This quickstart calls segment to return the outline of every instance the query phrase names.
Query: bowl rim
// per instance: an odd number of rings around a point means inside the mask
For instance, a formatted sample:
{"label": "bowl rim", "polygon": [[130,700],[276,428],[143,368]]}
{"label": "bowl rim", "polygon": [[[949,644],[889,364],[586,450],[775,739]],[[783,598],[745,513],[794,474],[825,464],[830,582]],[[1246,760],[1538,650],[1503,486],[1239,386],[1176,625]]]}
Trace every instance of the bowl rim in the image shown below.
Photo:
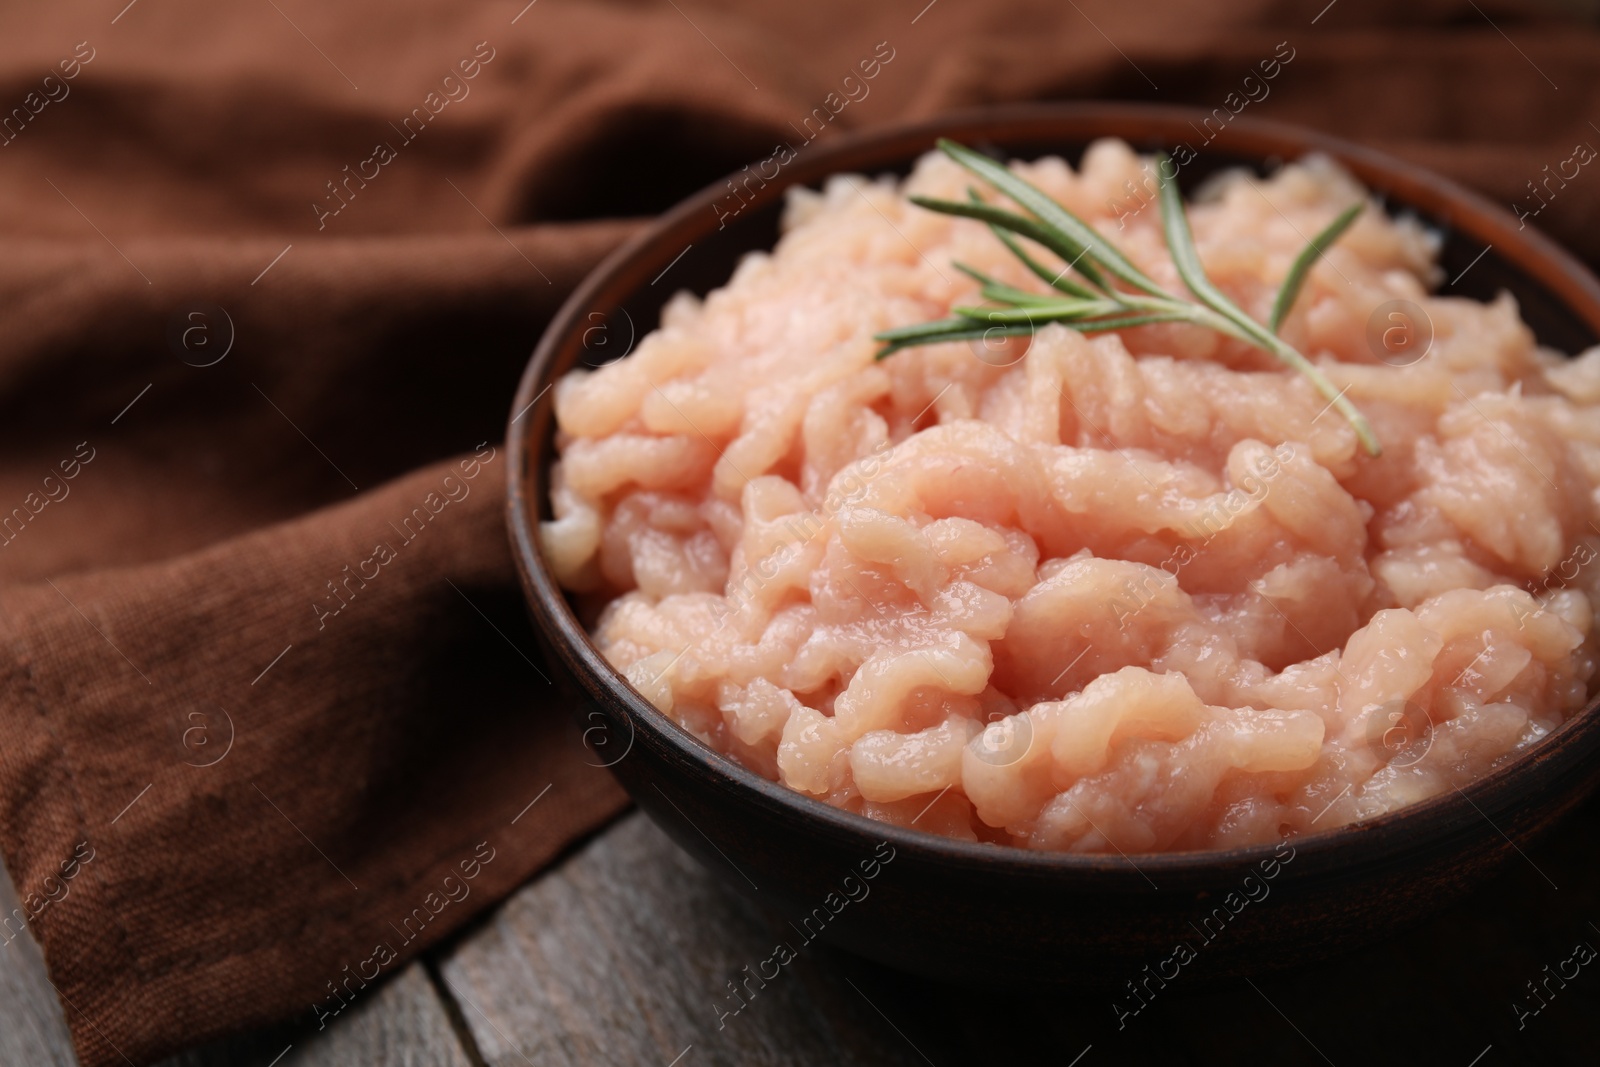
{"label": "bowl rim", "polygon": [[[521,421],[554,384],[548,371],[569,336],[636,259],[672,237],[726,196],[734,172],[679,202],[605,257],[568,296],[541,335],[519,382],[506,427],[508,487],[507,524],[513,557],[536,625],[588,697],[624,710],[634,734],[645,733],[679,760],[760,806],[818,822],[820,828],[870,844],[881,840],[925,858],[1023,874],[1124,874],[1135,882],[1148,871],[1173,875],[1247,867],[1271,859],[1286,842],[1294,853],[1379,863],[1483,819],[1515,848],[1517,844],[1486,814],[1522,797],[1541,765],[1563,773],[1600,743],[1600,692],[1537,745],[1469,784],[1363,820],[1259,845],[1127,853],[1079,853],[968,841],[870,819],[767,779],[708,746],[648,702],[599,652],[565,598],[538,546],[539,494],[549,491],[535,462],[548,467],[549,411]],[[1523,228],[1509,211],[1441,175],[1355,143],[1296,125],[1236,116],[1226,126],[1228,156],[1267,162],[1322,152],[1335,158],[1367,186],[1402,207],[1418,209],[1435,221],[1481,238],[1600,337],[1600,282],[1580,261],[1533,227]],[[842,171],[836,161],[868,149],[916,144],[987,128],[1039,129],[1040,139],[1082,140],[1116,135],[1119,124],[1191,125],[1212,113],[1195,108],[1127,103],[1065,102],[1011,104],[951,111],[927,119],[876,126],[805,147],[802,155],[767,183],[759,202]],[[1055,129],[1074,123],[1076,133]]]}

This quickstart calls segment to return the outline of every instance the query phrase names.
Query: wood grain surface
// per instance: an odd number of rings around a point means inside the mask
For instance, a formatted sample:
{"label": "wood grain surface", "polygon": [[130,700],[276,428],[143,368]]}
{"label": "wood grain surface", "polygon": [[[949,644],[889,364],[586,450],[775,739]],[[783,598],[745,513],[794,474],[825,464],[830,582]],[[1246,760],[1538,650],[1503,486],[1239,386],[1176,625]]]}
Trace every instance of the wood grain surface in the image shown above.
{"label": "wood grain surface", "polygon": [[[46,1067],[77,1067],[77,1061],[71,1049],[61,1005],[49,981],[38,946],[28,933],[13,937],[0,947],[0,1064]],[[0,866],[0,914],[12,916],[19,904],[11,879]]]}
{"label": "wood grain surface", "polygon": [[[1401,938],[1320,965],[1240,983],[1206,984],[1202,957],[1120,1026],[1110,996],[1051,991],[1007,995],[917,981],[815,945],[806,947],[734,1015],[725,982],[769,957],[785,925],[724,888],[638,813],[624,818],[508,900],[473,928],[383,986],[379,993],[326,1028],[276,1028],[185,1054],[158,1067],[369,1067],[377,1064],[509,1067],[857,1064],[1049,1064],[1060,1067],[1136,1064],[1410,1065],[1424,1063],[1460,1067],[1591,1065],[1600,1059],[1600,959],[1563,983],[1548,978],[1582,941],[1600,949],[1600,804],[1591,802],[1511,868],[1460,905],[1437,914],[1418,914]],[[0,1067],[75,1067],[62,1015],[33,943],[20,937],[0,952]],[[1520,1019],[1513,1005],[1536,1007],[1528,982],[1543,990],[1544,1008]],[[2,883],[0,903],[12,908],[10,882]]]}
{"label": "wood grain surface", "polygon": [[[443,960],[441,971],[450,991],[469,1008],[464,1014],[487,1063],[495,1067],[531,1064],[572,1067],[597,1063],[710,1065],[917,1064],[924,1061],[863,998],[837,977],[833,958],[809,947],[765,982],[759,968],[785,934],[673,845],[654,825],[635,813],[560,870],[523,891]],[[737,978],[743,992],[735,1001],[726,984]]]}
{"label": "wood grain surface", "polygon": [[163,1062],[159,1067],[365,1067],[476,1067],[452,1025],[448,1007],[435,990],[425,963],[413,962],[382,987],[373,998],[354,1005],[323,1031],[314,1027],[281,1029],[255,1034],[190,1052]]}

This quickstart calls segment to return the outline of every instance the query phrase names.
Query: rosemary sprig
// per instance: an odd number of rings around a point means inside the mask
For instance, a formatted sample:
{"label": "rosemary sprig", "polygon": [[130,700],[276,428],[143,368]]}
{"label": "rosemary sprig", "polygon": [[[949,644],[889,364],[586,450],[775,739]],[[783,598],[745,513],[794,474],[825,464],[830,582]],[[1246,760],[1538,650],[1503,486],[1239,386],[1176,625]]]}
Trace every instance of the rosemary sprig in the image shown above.
{"label": "rosemary sprig", "polygon": [[1364,204],[1357,203],[1352,205],[1339,215],[1322,231],[1314,237],[1296,259],[1280,288],[1272,310],[1269,325],[1273,333],[1277,333],[1288,314],[1315,262],[1349,227],[1363,210]]}
{"label": "rosemary sprig", "polygon": [[[947,319],[888,330],[875,336],[883,345],[879,359],[905,348],[929,344],[1031,335],[1038,325],[1051,321],[1088,334],[1167,322],[1184,322],[1204,326],[1265,351],[1303,375],[1351,425],[1368,453],[1377,456],[1382,448],[1362,413],[1312,363],[1276,335],[1317,259],[1343,234],[1363,208],[1354,204],[1315,237],[1295,260],[1276,297],[1269,327],[1257,322],[1228,298],[1206,275],[1198,254],[1179,191],[1160,158],[1156,169],[1165,239],[1180,277],[1195,300],[1184,299],[1166,291],[1087,223],[1003,165],[953,141],[941,140],[938,146],[956,162],[1032,214],[1032,218],[983,201],[973,188],[968,203],[913,196],[912,202],[930,210],[986,222],[999,239],[1034,274],[1061,295],[1033,293],[1007,284],[959,263],[955,266],[979,282],[981,296],[1000,308],[956,307]],[[1054,272],[1029,254],[1015,238],[1024,237],[1058,255],[1066,265]]]}

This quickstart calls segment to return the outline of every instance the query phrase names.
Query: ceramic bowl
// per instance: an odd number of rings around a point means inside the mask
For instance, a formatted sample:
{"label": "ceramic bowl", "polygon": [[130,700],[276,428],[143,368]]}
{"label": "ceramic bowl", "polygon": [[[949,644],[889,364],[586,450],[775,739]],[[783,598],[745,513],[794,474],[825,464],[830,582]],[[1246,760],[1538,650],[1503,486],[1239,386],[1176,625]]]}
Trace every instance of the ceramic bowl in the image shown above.
{"label": "ceramic bowl", "polygon": [[[766,183],[716,184],[682,203],[605,261],[567,301],[538,344],[511,409],[509,527],[529,607],[565,698],[594,746],[590,762],[607,764],[645,811],[728,884],[791,922],[784,935],[794,951],[815,937],[894,967],[932,977],[993,985],[1047,982],[1122,987],[1150,973],[1200,969],[1212,977],[1251,974],[1303,962],[1382,937],[1468,891],[1586,796],[1600,772],[1600,716],[1592,704],[1519,760],[1467,787],[1367,821],[1296,838],[1283,846],[1134,855],[1047,853],[951,840],[854,816],[768,781],[706,747],[644,700],[600,655],[540,553],[535,532],[547,505],[555,417],[546,390],[571,368],[620,356],[655,325],[664,300],[684,287],[702,294],[726,282],[742,254],[774,245],[785,189],[795,185],[816,187],[832,173],[902,174],[942,136],[1021,159],[1055,153],[1075,162],[1090,141],[1114,135],[1145,151],[1198,143],[1203,115],[1181,109],[1063,103],[995,108],[808,145]],[[1391,212],[1412,212],[1442,233],[1446,291],[1482,300],[1510,290],[1541,342],[1576,353],[1600,337],[1600,285],[1582,265],[1507,211],[1428,171],[1358,146],[1295,127],[1236,119],[1180,172],[1186,186],[1228,166],[1263,171],[1316,150],[1334,157],[1384,200]],[[1198,959],[1174,964],[1183,943]]]}

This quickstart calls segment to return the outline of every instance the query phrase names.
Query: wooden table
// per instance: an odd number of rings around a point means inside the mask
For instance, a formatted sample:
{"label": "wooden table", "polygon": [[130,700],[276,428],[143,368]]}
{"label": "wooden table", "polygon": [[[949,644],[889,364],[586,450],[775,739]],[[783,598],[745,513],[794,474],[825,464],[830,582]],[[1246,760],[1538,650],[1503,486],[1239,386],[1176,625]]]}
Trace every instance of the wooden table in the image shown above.
{"label": "wooden table", "polygon": [[[1422,915],[1400,940],[1301,971],[1212,986],[1188,973],[1120,1031],[1107,996],[1045,991],[1021,999],[929,984],[814,946],[719,1030],[717,1010],[733,972],[766,956],[778,930],[773,921],[714,879],[637,812],[620,819],[459,936],[405,969],[323,1031],[292,1027],[251,1034],[169,1060],[159,1067],[534,1067],[603,1064],[685,1067],[716,1065],[945,1065],[983,1063],[1099,1067],[1110,1064],[1439,1064],[1461,1066],[1600,1064],[1600,959],[1584,968],[1519,1030],[1513,1001],[1530,1003],[1525,983],[1567,958],[1580,940],[1600,949],[1600,803],[1591,803],[1467,901],[1438,914]],[[63,1019],[34,944],[20,939],[0,955],[0,1067],[76,1067]],[[9,880],[0,879],[0,907],[13,908]]]}

